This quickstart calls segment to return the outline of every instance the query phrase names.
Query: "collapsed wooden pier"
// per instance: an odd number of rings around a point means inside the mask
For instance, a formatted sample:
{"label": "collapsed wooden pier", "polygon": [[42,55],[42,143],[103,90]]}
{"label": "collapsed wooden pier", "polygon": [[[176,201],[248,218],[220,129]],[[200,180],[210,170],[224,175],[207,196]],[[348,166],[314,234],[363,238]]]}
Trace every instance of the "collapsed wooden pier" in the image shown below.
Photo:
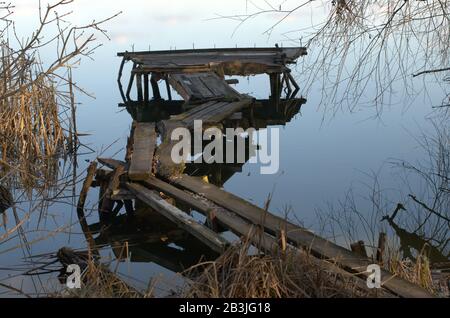
{"label": "collapsed wooden pier", "polygon": [[[98,158],[98,162],[110,170],[98,169],[91,185],[100,187],[100,199],[99,210],[101,222],[115,216],[123,205],[129,214],[133,214],[133,201],[143,203],[181,229],[189,233],[216,253],[222,253],[229,243],[221,233],[231,231],[239,237],[245,237],[266,253],[272,254],[288,250],[298,254],[309,252],[314,262],[352,279],[362,288],[366,288],[367,268],[373,262],[367,256],[350,251],[274,214],[222,189],[224,174],[222,169],[214,182],[214,174],[205,165],[191,169],[190,164],[174,164],[170,156],[173,143],[170,137],[173,130],[182,127],[192,130],[194,121],[201,119],[207,127],[217,127],[222,130],[229,126],[264,128],[268,125],[284,125],[297,113],[305,100],[297,97],[299,87],[290,73],[288,65],[307,52],[304,48],[276,48],[196,50],[120,53],[123,59],[119,74],[119,85],[123,101],[120,106],[126,107],[134,119],[124,161],[106,158]],[[225,76],[246,75],[269,74],[271,95],[269,100],[257,100],[230,87],[238,81]],[[376,292],[380,297],[431,297],[428,292],[382,269],[383,288]],[[125,92],[121,82],[124,66],[130,60],[134,66]],[[207,217],[205,223],[200,223],[190,214],[193,210]],[[167,98],[163,98],[159,86],[162,81],[165,85]],[[183,98],[183,102],[174,100],[172,88]],[[131,98],[133,86],[136,92],[137,100]],[[172,263],[170,268],[178,268]]]}

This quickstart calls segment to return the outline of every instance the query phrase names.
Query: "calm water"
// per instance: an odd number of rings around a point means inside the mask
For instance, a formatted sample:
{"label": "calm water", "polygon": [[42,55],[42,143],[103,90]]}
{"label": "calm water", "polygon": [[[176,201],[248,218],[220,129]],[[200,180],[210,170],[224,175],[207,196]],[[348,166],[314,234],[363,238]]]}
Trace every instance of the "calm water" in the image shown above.
{"label": "calm water", "polygon": [[[318,231],[321,225],[317,216],[317,209],[326,210],[328,203],[337,204],[352,187],[359,196],[367,195],[372,178],[366,174],[377,173],[392,205],[392,211],[395,206],[401,181],[387,162],[394,158],[417,162],[425,158],[415,139],[423,131],[431,130],[431,123],[426,119],[432,110],[429,103],[419,99],[407,108],[397,105],[385,109],[380,119],[370,119],[374,110],[361,108],[352,113],[341,111],[332,117],[325,114],[320,106],[321,99],[319,83],[303,95],[308,101],[290,122],[280,127],[280,171],[273,175],[260,175],[258,164],[246,164],[223,184],[225,189],[260,206],[264,204],[269,194],[273,194],[270,210],[281,215],[289,208],[291,217]],[[81,140],[96,152],[78,156],[78,174],[82,174],[88,163],[99,155],[103,157],[113,156],[122,160],[132,119],[128,113],[117,107],[120,100],[116,79],[120,60],[114,53],[130,49],[134,42],[136,50],[154,49],[183,48],[199,47],[253,46],[271,46],[281,38],[275,35],[270,39],[260,35],[264,22],[256,22],[237,32],[235,37],[231,37],[233,22],[203,21],[218,12],[229,12],[229,8],[235,11],[242,7],[242,2],[233,1],[226,5],[207,8],[204,2],[202,8],[196,11],[176,0],[172,11],[150,1],[157,9],[145,6],[140,14],[136,9],[127,10],[111,27],[112,40],[96,51],[95,61],[85,60],[75,72],[76,83],[95,95],[95,100],[79,94],[77,99],[79,103],[77,120],[79,132],[92,134]],[[0,245],[0,281],[19,287],[28,292],[59,286],[54,274],[31,278],[19,275],[27,265],[24,256],[55,252],[64,245],[85,250],[84,237],[78,224],[75,209],[69,205],[70,199],[61,199],[62,203],[52,204],[39,224],[37,212],[26,226],[27,236],[31,246],[28,254],[15,247],[20,243],[16,238]],[[161,278],[158,287],[163,295],[168,288],[175,288],[181,280],[169,269],[178,270],[172,265],[182,258],[189,265],[199,246],[181,246],[185,241],[181,240],[179,246],[163,246],[144,242],[131,250],[131,261],[119,263],[119,271],[137,286],[145,288],[150,278]],[[265,98],[268,94],[268,79],[262,76],[243,78],[237,87],[240,92],[248,93],[258,98]],[[144,219],[140,224],[117,225],[111,232],[125,235],[148,225]],[[117,241],[106,238],[102,242],[108,245],[102,252],[102,256],[114,258],[116,250],[109,246]],[[98,194],[94,188],[90,193],[86,206],[95,210]],[[361,200],[360,210],[370,213],[371,207],[369,202]],[[97,212],[93,210],[88,219],[89,225],[98,222]],[[304,74],[296,71],[295,76],[301,86]],[[296,22],[290,20],[281,28],[290,29]],[[81,19],[88,14],[80,1]],[[106,13],[117,11],[114,4]],[[26,19],[28,13],[24,11],[21,19]],[[28,210],[28,205],[22,205],[21,209]],[[142,13],[147,10],[151,18]],[[81,148],[79,152],[87,152],[86,148]],[[150,234],[156,229],[147,228]],[[52,233],[56,228],[60,232]]]}

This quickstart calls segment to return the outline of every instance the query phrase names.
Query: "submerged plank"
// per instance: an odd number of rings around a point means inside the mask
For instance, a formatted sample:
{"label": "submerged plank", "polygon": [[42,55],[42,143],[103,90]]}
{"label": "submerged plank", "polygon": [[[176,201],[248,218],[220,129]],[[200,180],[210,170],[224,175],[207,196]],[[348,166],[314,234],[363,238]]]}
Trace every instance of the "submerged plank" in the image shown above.
{"label": "submerged plank", "polygon": [[[305,229],[295,225],[256,206],[246,201],[211,184],[203,182],[201,179],[184,175],[171,180],[172,183],[182,188],[199,194],[221,206],[237,214],[252,223],[258,225],[262,225],[268,233],[277,236],[281,229],[285,229],[288,241],[293,245],[309,249],[314,256],[334,261],[345,269],[368,278],[367,268],[372,262],[368,259],[357,255],[346,249],[320,237]],[[382,283],[385,288],[402,297],[433,297],[430,293],[419,287],[382,269]]]}
{"label": "submerged plank", "polygon": [[133,138],[134,140],[133,148],[133,152],[131,156],[131,162],[129,172],[129,178],[132,180],[143,180],[150,176],[151,174],[153,163],[153,158],[156,146],[157,137],[154,123],[143,123],[141,122],[136,125]]}
{"label": "submerged plank", "polygon": [[126,187],[142,201],[167,218],[197,238],[215,251],[221,253],[226,249],[228,242],[222,237],[205,226],[195,221],[191,216],[165,201],[165,200],[161,198],[158,192],[150,190],[141,185],[133,183],[125,183]]}

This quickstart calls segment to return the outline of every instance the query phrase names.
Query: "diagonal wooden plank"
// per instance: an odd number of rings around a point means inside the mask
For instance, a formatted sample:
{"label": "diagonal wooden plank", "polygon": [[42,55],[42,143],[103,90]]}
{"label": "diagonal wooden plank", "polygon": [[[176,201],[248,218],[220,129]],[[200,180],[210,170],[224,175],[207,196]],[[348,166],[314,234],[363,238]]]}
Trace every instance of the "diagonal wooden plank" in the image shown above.
{"label": "diagonal wooden plank", "polygon": [[195,221],[191,216],[172,205],[160,197],[159,193],[136,183],[125,183],[126,188],[139,198],[142,201],[150,206],[157,212],[161,214],[194,236],[207,245],[216,252],[221,253],[227,248],[228,242],[221,236],[205,226]]}

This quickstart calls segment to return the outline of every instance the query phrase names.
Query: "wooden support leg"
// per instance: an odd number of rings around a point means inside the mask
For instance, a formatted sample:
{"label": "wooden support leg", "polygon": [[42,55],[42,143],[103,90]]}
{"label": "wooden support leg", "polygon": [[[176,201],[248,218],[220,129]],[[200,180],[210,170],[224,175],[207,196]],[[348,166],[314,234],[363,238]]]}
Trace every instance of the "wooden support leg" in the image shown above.
{"label": "wooden support leg", "polygon": [[153,98],[157,100],[160,99],[161,99],[160,91],[159,88],[158,83],[154,76],[152,76],[151,79],[151,83],[153,94]]}
{"label": "wooden support leg", "polygon": [[282,84],[285,83],[286,85],[285,92],[286,90],[286,100],[290,99],[290,98],[292,94],[292,89],[291,87],[289,75],[285,72],[284,74],[283,72],[283,79]]}
{"label": "wooden support leg", "polygon": [[270,99],[274,102],[276,106],[278,106],[281,95],[281,77],[280,73],[274,73],[270,74],[271,96]]}
{"label": "wooden support leg", "polygon": [[123,201],[115,201],[115,205],[116,205],[112,211],[112,215],[115,216],[117,216],[124,205]]}
{"label": "wooden support leg", "polygon": [[167,92],[169,101],[172,101],[172,97],[171,90],[168,77],[166,76],[165,80]]}
{"label": "wooden support leg", "polygon": [[299,91],[300,91],[300,87],[299,86],[296,82],[294,78],[293,78],[291,73],[287,73],[288,77],[288,78],[290,82],[294,87],[295,89],[293,93],[292,93],[290,97],[291,99],[295,98]]}
{"label": "wooden support leg", "polygon": [[142,78],[142,74],[136,74],[136,81],[137,93],[137,97],[139,102],[143,102],[143,93]]}
{"label": "wooden support leg", "polygon": [[148,74],[144,74],[144,100],[146,104],[149,102],[149,78]]}
{"label": "wooden support leg", "polygon": [[[135,78],[134,72],[131,72],[131,73],[127,89],[126,93],[126,97],[127,101],[131,101],[131,97],[130,96],[132,87],[134,82],[134,78]],[[133,70],[136,66],[136,63],[133,64]]]}
{"label": "wooden support leg", "polygon": [[133,201],[131,200],[124,200],[125,207],[127,215],[129,216],[133,216],[134,214]]}

